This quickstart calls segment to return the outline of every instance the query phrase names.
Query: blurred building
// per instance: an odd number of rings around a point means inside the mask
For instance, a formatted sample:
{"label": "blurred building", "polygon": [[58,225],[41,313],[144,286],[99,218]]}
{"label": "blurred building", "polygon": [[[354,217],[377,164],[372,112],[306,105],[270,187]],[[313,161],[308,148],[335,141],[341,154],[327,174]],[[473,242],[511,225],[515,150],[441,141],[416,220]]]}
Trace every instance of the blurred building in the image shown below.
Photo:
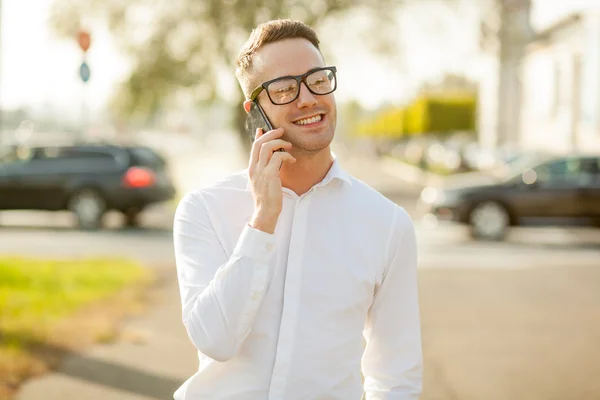
{"label": "blurred building", "polygon": [[538,33],[533,41],[528,45],[522,67],[522,115],[520,131],[520,145],[529,148],[540,148],[558,152],[579,151],[600,151],[600,12],[588,10],[588,12],[566,15],[560,20]]}
{"label": "blurred building", "polygon": [[[489,147],[501,146],[519,148],[532,148],[559,152],[580,151],[600,151],[600,2],[582,1],[547,3],[542,0],[531,2],[527,0],[501,0],[505,7],[497,23],[496,40],[483,49],[479,91],[478,129],[481,143]],[[543,22],[535,21],[536,14]]]}

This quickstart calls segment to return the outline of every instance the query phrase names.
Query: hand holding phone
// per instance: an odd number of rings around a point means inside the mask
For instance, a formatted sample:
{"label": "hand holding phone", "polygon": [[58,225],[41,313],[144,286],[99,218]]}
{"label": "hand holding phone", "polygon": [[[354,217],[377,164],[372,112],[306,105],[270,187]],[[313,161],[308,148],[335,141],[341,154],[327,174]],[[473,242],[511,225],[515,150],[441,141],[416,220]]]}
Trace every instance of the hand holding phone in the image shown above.
{"label": "hand holding phone", "polygon": [[284,150],[292,147],[291,143],[281,139],[283,132],[282,128],[275,129],[265,133],[259,127],[252,147],[249,164],[249,173],[254,201],[254,213],[250,222],[251,227],[273,234],[283,203],[282,185],[279,171],[283,162],[295,163],[296,159]]}

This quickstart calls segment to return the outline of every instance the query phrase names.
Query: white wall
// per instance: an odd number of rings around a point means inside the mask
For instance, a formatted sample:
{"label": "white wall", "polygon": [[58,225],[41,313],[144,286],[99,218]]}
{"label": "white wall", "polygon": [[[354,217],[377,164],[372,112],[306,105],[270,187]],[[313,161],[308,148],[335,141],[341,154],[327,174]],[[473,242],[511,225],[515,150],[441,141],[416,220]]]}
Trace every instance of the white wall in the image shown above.
{"label": "white wall", "polygon": [[578,138],[580,148],[591,151],[600,152],[600,14],[596,13],[589,16],[586,22],[585,32],[586,38],[586,43],[582,53],[584,56],[582,66],[582,77],[580,119]]}
{"label": "white wall", "polygon": [[598,17],[588,16],[581,24],[558,36],[555,42],[543,48],[533,48],[525,59],[523,65],[523,97],[522,106],[521,145],[526,148],[542,149],[559,152],[600,150],[600,78],[600,33]]}

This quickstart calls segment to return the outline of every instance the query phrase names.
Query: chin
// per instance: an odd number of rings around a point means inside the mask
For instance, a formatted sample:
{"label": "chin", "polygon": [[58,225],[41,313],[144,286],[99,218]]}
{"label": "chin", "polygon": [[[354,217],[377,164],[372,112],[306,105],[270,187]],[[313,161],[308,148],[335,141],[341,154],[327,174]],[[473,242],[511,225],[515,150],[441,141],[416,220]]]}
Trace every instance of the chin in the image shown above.
{"label": "chin", "polygon": [[294,148],[304,152],[315,153],[319,152],[327,148],[331,144],[333,137],[326,136],[328,137],[322,137],[316,138],[318,137],[311,138],[307,140],[296,140],[292,142]]}
{"label": "chin", "polygon": [[307,152],[315,153],[327,148],[333,140],[335,127],[332,125],[318,131],[311,131],[294,129],[286,139],[292,143],[293,147],[299,150]]}

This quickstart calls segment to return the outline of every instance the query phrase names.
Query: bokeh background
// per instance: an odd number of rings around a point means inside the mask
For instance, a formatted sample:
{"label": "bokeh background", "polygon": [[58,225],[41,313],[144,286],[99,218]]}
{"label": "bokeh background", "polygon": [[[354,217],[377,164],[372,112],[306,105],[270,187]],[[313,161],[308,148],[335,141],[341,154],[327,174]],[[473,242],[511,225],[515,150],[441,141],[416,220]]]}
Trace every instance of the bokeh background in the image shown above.
{"label": "bokeh background", "polygon": [[[39,400],[75,399],[134,400],[165,399],[197,369],[196,355],[181,323],[171,232],[174,211],[180,196],[246,166],[250,139],[244,129],[243,97],[234,77],[234,60],[254,25],[280,16],[303,20],[317,29],[327,63],[338,67],[338,127],[332,147],[344,168],[406,209],[415,221],[419,250],[419,280],[425,363],[423,400],[509,400],[600,399],[600,54],[600,0],[202,0],[25,0],[0,0],[0,399]],[[113,207],[109,186],[127,205]]]}

